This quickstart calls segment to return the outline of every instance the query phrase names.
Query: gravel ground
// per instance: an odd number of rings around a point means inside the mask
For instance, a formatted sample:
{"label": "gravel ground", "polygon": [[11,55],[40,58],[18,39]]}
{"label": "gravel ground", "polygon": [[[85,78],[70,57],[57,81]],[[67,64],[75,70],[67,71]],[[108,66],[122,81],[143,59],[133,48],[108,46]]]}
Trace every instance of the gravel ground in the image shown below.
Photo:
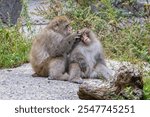
{"label": "gravel ground", "polygon": [[52,80],[48,81],[47,78],[34,78],[30,75],[33,73],[31,68],[30,64],[25,64],[17,68],[10,69],[6,69],[0,70],[0,99],[12,99],[19,100],[17,99],[24,100],[22,99],[28,100],[32,99],[37,100],[78,100],[77,92],[78,88],[78,84],[68,82]]}
{"label": "gravel ground", "polygon": [[[30,99],[29,100],[35,99],[33,100],[78,100],[77,92],[79,88],[79,85],[77,84],[65,81],[51,80],[46,79],[48,78],[43,78],[39,77],[33,78],[31,75],[33,72],[30,64],[25,64],[21,66],[16,68],[8,69],[4,69],[0,70],[0,99],[5,99],[26,100]],[[121,66],[123,65],[127,65],[130,63],[124,62],[120,62],[109,60],[108,62],[107,60],[107,65],[111,70],[112,68],[113,74],[114,74],[117,69]],[[150,64],[146,64],[144,69],[147,71],[150,71]],[[89,80],[84,80],[84,82],[87,82],[93,80],[91,79]]]}

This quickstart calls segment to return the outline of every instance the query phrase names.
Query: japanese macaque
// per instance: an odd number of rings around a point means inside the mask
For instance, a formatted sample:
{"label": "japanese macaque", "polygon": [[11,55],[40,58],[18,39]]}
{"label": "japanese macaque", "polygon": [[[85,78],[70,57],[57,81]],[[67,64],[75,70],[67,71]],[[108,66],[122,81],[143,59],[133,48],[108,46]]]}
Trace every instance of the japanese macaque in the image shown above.
{"label": "japanese macaque", "polygon": [[106,79],[107,80],[112,77],[112,73],[111,72],[106,65],[102,46],[100,42],[97,38],[93,31],[92,31],[89,29],[85,28],[80,31],[82,35],[81,40],[77,46],[74,49],[71,53],[69,59],[69,73],[70,77],[69,79],[74,82],[81,83],[83,82],[82,78],[99,78],[101,77]]}
{"label": "japanese macaque", "polygon": [[63,80],[68,80],[69,76],[65,71],[66,58],[65,56],[71,51],[72,47],[80,37],[77,32],[72,33],[72,29],[69,25],[69,20],[64,16],[60,16],[55,18],[37,35],[33,41],[32,46],[30,53],[30,62],[35,73],[31,76],[37,77],[35,76],[48,77],[50,78],[48,79]]}

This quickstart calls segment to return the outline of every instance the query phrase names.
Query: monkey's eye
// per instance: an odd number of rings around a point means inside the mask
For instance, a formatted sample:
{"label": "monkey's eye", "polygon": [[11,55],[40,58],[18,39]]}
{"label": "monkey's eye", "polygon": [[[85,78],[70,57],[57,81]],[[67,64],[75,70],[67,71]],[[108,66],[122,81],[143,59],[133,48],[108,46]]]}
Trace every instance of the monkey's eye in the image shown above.
{"label": "monkey's eye", "polygon": [[68,24],[64,27],[67,28],[69,27],[69,24]]}
{"label": "monkey's eye", "polygon": [[69,22],[65,23],[65,28],[67,28],[71,25],[68,23]]}

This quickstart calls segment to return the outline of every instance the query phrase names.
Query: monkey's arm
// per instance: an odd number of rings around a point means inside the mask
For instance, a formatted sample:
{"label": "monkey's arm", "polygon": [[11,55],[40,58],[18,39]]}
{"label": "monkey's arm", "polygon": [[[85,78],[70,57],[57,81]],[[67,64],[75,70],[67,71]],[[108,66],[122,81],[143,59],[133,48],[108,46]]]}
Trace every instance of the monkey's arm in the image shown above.
{"label": "monkey's arm", "polygon": [[88,75],[90,72],[90,67],[87,63],[87,61],[86,61],[84,56],[80,53],[79,52],[78,54],[79,50],[74,51],[72,54],[71,52],[71,56],[69,62],[72,63],[77,63],[79,66],[82,72],[82,77],[88,77]]}
{"label": "monkey's arm", "polygon": [[74,45],[78,44],[79,40],[80,42],[80,37],[81,35],[77,32],[74,33],[62,39],[63,40],[59,43],[61,44],[58,48],[59,52],[60,50],[60,54],[63,53],[68,53],[66,54],[70,53],[70,52],[73,48]]}

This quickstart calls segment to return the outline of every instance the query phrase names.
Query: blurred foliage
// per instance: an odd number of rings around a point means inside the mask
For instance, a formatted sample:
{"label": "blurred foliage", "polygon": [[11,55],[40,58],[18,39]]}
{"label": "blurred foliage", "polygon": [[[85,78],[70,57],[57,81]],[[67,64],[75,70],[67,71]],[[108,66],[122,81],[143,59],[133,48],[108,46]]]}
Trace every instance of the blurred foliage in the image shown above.
{"label": "blurred foliage", "polygon": [[14,67],[19,65],[25,62],[27,62],[28,58],[28,55],[30,47],[30,43],[27,39],[23,38],[22,34],[18,32],[20,31],[19,30],[17,26],[13,26],[15,27],[1,27],[0,30],[0,68],[9,67]]}
{"label": "blurred foliage", "polygon": [[6,26],[0,21],[0,68],[13,67],[15,67],[23,63],[28,61],[28,55],[31,44],[31,42],[23,36],[21,32],[20,33],[20,29],[22,26],[22,19],[24,19],[27,23],[26,22],[28,29],[32,26],[29,23],[29,18],[27,10],[28,9],[27,2],[26,0],[22,0],[23,8],[21,15],[21,18],[18,19],[18,23],[15,25],[10,27]]}
{"label": "blurred foliage", "polygon": [[18,22],[21,23],[21,22],[25,22],[26,26],[29,32],[31,29],[31,24],[29,15],[28,10],[28,6],[29,8],[28,3],[29,0],[21,0],[23,8],[22,9],[21,15]]}
{"label": "blurred foliage", "polygon": [[[145,78],[144,81],[144,99],[146,99],[150,100],[150,78]],[[150,76],[150,71],[149,74]]]}
{"label": "blurred foliage", "polygon": [[[73,29],[78,30],[84,27],[87,27],[93,29],[97,34],[103,44],[104,48],[105,48],[105,52],[108,58],[118,59],[122,61],[127,61],[134,62],[143,61],[150,62],[149,46],[150,44],[150,25],[149,19],[145,19],[143,24],[141,24],[139,20],[139,22],[137,22],[135,17],[126,18],[121,16],[119,10],[112,6],[113,1],[109,0],[93,1],[92,4],[94,4],[95,10],[91,6],[86,4],[88,4],[92,2],[83,0],[76,2],[76,3],[71,0],[67,0],[66,2],[59,2],[56,0],[51,0],[50,5],[48,9],[37,9],[39,10],[38,15],[42,15],[47,18],[50,19],[56,16],[61,15],[66,15],[70,20],[71,18],[72,22]],[[128,0],[126,1],[129,5],[136,1],[134,0]],[[125,25],[122,26],[123,22]],[[100,9],[96,8],[99,7]]]}

